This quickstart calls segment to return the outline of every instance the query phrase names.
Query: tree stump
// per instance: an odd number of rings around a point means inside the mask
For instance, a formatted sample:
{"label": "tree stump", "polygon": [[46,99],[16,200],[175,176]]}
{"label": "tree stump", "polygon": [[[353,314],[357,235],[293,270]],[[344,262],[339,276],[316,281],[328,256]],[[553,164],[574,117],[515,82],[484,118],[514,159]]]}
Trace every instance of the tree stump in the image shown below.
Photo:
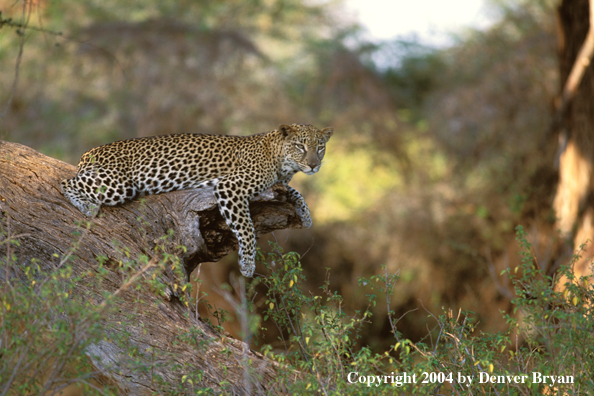
{"label": "tree stump", "polygon": [[[66,200],[60,189],[60,181],[76,174],[76,167],[46,156],[23,145],[0,141],[0,230],[20,243],[8,253],[16,255],[16,262],[0,272],[0,280],[25,278],[21,267],[35,259],[44,270],[52,271],[61,257],[71,255],[69,262],[76,274],[97,268],[99,256],[108,263],[119,263],[123,260],[134,260],[142,255],[154,257],[156,245],[163,244],[163,249],[179,257],[187,275],[201,262],[214,261],[237,249],[237,241],[219,213],[212,189],[186,190],[145,197],[117,207],[103,207],[98,218],[88,219]],[[243,342],[219,335],[208,325],[197,319],[178,298],[167,298],[149,289],[121,292],[116,310],[105,318],[105,329],[121,330],[122,323],[126,323],[125,331],[130,335],[130,342],[147,362],[160,354],[174,356],[176,361],[204,373],[202,386],[232,394],[261,393],[274,388],[275,363],[253,351]],[[107,340],[92,345],[88,353],[98,373],[96,379],[116,386],[121,393],[139,395],[160,393],[152,381],[157,373],[164,381],[180,384],[180,372],[161,366],[155,366],[152,373],[122,371],[114,369],[124,351]],[[287,192],[283,186],[277,185],[253,199],[250,208],[257,236],[278,229],[302,227],[293,205],[287,201]],[[99,285],[85,284],[80,288],[99,288],[91,291],[99,305],[105,292],[114,293],[123,283],[122,274],[115,268],[110,268],[106,280]],[[191,329],[197,330],[206,343],[201,353],[196,353],[196,348],[173,341]],[[178,281],[173,274],[166,271],[158,275],[163,282],[172,285]],[[134,324],[124,318],[130,312],[139,312]],[[3,246],[0,258],[2,263],[10,263]],[[252,375],[246,376],[246,365],[248,361]],[[223,390],[220,384],[224,380],[231,384]]]}

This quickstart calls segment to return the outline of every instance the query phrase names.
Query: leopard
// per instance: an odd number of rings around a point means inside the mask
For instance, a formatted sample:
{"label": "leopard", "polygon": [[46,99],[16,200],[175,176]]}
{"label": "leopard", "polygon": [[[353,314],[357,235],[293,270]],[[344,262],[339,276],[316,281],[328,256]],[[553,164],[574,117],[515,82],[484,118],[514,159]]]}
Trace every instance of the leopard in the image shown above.
{"label": "leopard", "polygon": [[240,273],[246,277],[252,277],[255,271],[256,241],[254,228],[249,209],[249,200],[278,182],[285,185],[288,192],[288,200],[293,203],[304,228],[311,228],[312,222],[309,208],[301,193],[287,184],[298,171],[311,176],[320,170],[326,151],[326,144],[334,133],[334,129],[330,127],[318,129],[311,124],[281,124],[272,131],[246,136],[201,134],[197,133],[171,134],[121,140],[91,149],[81,156],[76,176],[61,181],[61,189],[67,200],[83,214],[89,217],[97,216],[102,206],[113,206],[122,204],[140,196],[166,193],[173,191],[209,187],[213,188],[219,211],[238,241]]}

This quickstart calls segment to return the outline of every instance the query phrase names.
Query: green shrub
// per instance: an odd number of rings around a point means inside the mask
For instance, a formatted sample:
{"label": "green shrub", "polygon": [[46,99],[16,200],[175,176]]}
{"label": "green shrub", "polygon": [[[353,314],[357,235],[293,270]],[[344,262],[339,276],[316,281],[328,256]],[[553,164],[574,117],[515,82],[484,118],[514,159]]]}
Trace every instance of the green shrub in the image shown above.
{"label": "green shrub", "polygon": [[[1,234],[0,247],[7,251],[2,271],[6,271],[3,275],[1,303],[0,332],[0,394],[43,394],[47,392],[58,391],[72,384],[79,384],[86,394],[115,394],[112,389],[95,386],[91,380],[95,373],[92,363],[84,353],[87,347],[103,338],[104,334],[102,323],[111,306],[106,298],[103,304],[92,304],[93,298],[86,299],[74,296],[80,292],[75,290],[81,282],[86,282],[90,273],[78,275],[74,273],[69,261],[71,254],[56,258],[60,260],[52,271],[44,270],[37,260],[25,265],[17,271],[20,277],[10,279],[9,268],[17,263],[16,258],[6,246],[20,244],[17,240]],[[99,274],[103,271],[100,265]]]}
{"label": "green shrub", "polygon": [[[321,285],[319,294],[302,290],[305,279],[298,254],[285,252],[273,243],[271,252],[266,254],[259,251],[258,258],[269,271],[269,275],[256,278],[245,284],[239,280],[241,301],[234,306],[242,323],[243,338],[248,341],[268,322],[279,328],[278,348],[263,344],[261,353],[277,362],[277,378],[270,393],[343,395],[375,394],[486,394],[491,395],[594,394],[594,347],[590,340],[594,330],[592,304],[594,293],[589,276],[575,278],[571,268],[579,256],[552,278],[538,268],[522,227],[517,227],[517,239],[522,249],[521,264],[501,272],[510,277],[515,289],[514,312],[501,312],[508,325],[507,331],[491,334],[476,331],[476,320],[472,312],[445,310],[439,315],[424,311],[436,324],[419,343],[405,339],[398,330],[398,321],[390,307],[391,297],[400,277],[385,270],[382,274],[359,280],[359,284],[367,293],[369,309],[350,313],[341,296],[329,288],[330,273]],[[20,278],[5,277],[2,285],[0,336],[0,394],[34,394],[59,390],[70,384],[78,384],[88,394],[116,394],[116,389],[98,387],[93,383],[94,368],[86,353],[88,347],[106,337],[104,319],[116,304],[119,291],[105,296],[101,303],[93,303],[95,296],[83,296],[78,288],[81,282],[101,282],[105,270],[101,259],[97,271],[76,275],[69,264],[72,254],[67,254],[52,271],[44,271],[37,261],[23,267]],[[394,341],[389,350],[378,352],[358,344],[359,337],[373,319],[370,308],[379,302],[386,303]],[[185,373],[177,388],[159,378],[153,379],[165,394],[212,394],[213,389],[201,387],[204,372],[187,367],[178,367],[174,356],[164,356],[166,365]],[[140,275],[148,269],[162,264],[141,257],[138,262],[120,263],[122,273],[128,275],[121,288],[138,287]],[[207,345],[198,328],[191,328],[187,335],[174,340],[202,352]],[[148,370],[132,348],[120,365],[135,370]],[[253,299],[257,285],[266,289],[265,308],[260,318],[255,312]],[[245,378],[253,383],[260,379],[246,359]],[[177,257],[160,252],[159,258],[175,267]],[[16,240],[5,237],[1,242],[3,248],[17,244]],[[5,266],[6,271],[17,259],[7,253]],[[159,283],[149,278],[147,285],[160,292]],[[568,280],[555,290],[557,278],[562,275]],[[117,342],[125,346],[126,336],[124,331]],[[222,332],[225,317],[220,315],[218,327]],[[130,272],[131,266],[142,269]]]}
{"label": "green shrub", "polygon": [[[147,370],[147,364],[140,359],[136,347],[131,346],[125,320],[137,321],[136,313],[125,314],[118,329],[106,327],[106,319],[117,309],[120,294],[131,289],[147,287],[157,293],[162,293],[166,286],[155,276],[142,277],[151,270],[155,275],[167,265],[179,279],[183,279],[179,257],[165,253],[162,248],[169,236],[162,237],[155,249],[155,258],[149,260],[148,256],[141,256],[136,260],[122,260],[117,263],[109,262],[106,257],[98,257],[98,265],[81,272],[74,271],[72,263],[79,241],[93,224],[89,222],[81,226],[80,238],[74,241],[70,250],[62,256],[55,254],[56,263],[41,263],[38,259],[28,263],[19,262],[11,247],[20,245],[18,239],[9,235],[0,228],[0,251],[5,252],[4,257],[0,256],[0,286],[2,293],[0,300],[0,395],[57,394],[66,388],[76,386],[85,394],[118,395],[116,387],[98,383],[95,379],[100,375],[93,363],[93,354],[89,352],[91,346],[107,339],[117,347],[122,347],[125,353],[113,369],[126,368],[135,371]],[[97,293],[110,271],[121,274],[121,286],[113,292]],[[130,257],[126,248],[120,248],[123,257]],[[171,286],[183,290],[189,285],[181,284]],[[184,302],[186,297],[180,293],[180,299]]]}
{"label": "green shrub", "polygon": [[423,341],[415,343],[403,338],[397,327],[398,322],[390,308],[390,300],[399,275],[387,273],[359,280],[359,286],[369,288],[368,298],[370,306],[376,304],[380,295],[385,296],[394,342],[390,349],[376,354],[367,346],[357,348],[355,340],[372,318],[370,310],[347,315],[342,304],[342,297],[329,289],[329,277],[321,286],[321,294],[305,293],[300,288],[304,278],[297,253],[284,253],[275,243],[265,261],[263,254],[258,255],[270,272],[269,276],[253,281],[263,283],[268,289],[264,321],[270,319],[280,329],[283,352],[274,351],[270,345],[262,347],[264,354],[286,365],[287,370],[279,373],[278,384],[290,393],[309,394],[392,394],[396,391],[405,394],[467,394],[469,390],[476,394],[510,395],[551,394],[594,394],[594,382],[590,374],[594,371],[594,346],[590,340],[594,330],[594,316],[591,309],[594,293],[589,276],[575,279],[571,266],[561,267],[559,274],[568,278],[563,291],[555,291],[555,278],[546,275],[535,263],[522,226],[517,228],[517,239],[522,249],[522,261],[518,267],[504,271],[512,280],[517,296],[513,301],[514,313],[521,313],[521,321],[505,311],[501,313],[509,326],[507,331],[491,334],[476,331],[474,313],[460,310],[456,315],[448,309],[438,316],[426,311],[436,324]]}

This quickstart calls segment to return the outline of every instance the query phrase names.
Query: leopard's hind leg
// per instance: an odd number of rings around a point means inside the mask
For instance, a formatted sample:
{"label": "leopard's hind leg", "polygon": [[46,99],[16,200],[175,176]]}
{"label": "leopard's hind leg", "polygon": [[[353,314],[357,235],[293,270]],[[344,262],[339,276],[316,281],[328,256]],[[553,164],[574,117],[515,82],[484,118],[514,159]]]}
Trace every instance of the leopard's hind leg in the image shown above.
{"label": "leopard's hind leg", "polygon": [[95,216],[103,205],[113,206],[124,203],[125,201],[133,198],[137,194],[137,190],[132,181],[124,175],[114,170],[95,167],[84,169],[80,169],[78,173],[74,178],[63,180],[61,185],[63,192],[67,199],[85,215],[91,217]]}
{"label": "leopard's hind leg", "polygon": [[65,197],[78,209],[85,215],[89,217],[94,217],[98,212],[102,203],[96,199],[96,197],[88,193],[87,189],[81,186],[82,183],[79,175],[78,175],[71,179],[66,179],[61,182],[62,191]]}

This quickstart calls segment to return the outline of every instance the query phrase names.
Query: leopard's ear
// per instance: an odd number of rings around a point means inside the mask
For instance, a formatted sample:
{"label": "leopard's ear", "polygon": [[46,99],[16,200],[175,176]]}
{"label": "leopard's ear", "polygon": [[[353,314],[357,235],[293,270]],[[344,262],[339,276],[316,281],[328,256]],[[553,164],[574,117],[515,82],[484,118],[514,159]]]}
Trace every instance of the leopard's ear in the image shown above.
{"label": "leopard's ear", "polygon": [[330,127],[328,127],[323,129],[322,128],[321,133],[322,133],[324,137],[326,142],[328,141],[333,134],[334,133],[334,129]]}
{"label": "leopard's ear", "polygon": [[279,125],[278,129],[281,133],[285,140],[287,140],[291,138],[295,133],[293,129],[290,125],[282,124],[280,125]]}

